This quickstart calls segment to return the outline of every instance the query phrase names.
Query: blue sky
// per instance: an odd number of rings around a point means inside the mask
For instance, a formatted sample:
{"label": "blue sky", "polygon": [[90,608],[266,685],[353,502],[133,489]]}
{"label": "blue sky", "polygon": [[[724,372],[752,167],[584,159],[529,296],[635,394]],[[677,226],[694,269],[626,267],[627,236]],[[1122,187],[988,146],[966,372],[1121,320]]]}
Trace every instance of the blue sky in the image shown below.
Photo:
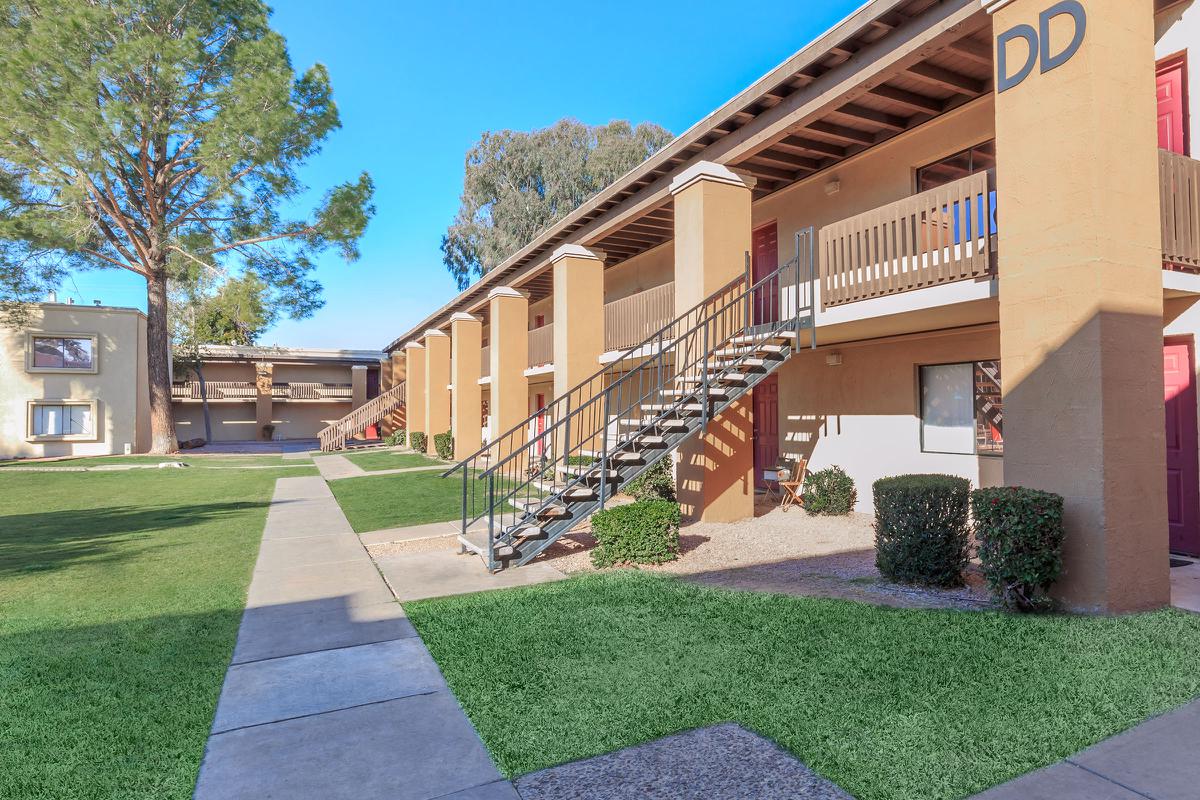
{"label": "blue sky", "polygon": [[[677,135],[855,9],[861,0],[817,0],[781,2],[463,2],[413,3],[378,0],[276,0],[273,24],[286,38],[297,70],[319,61],[328,65],[343,124],[302,173],[313,189],[323,189],[369,170],[375,182],[377,213],[361,244],[362,259],[349,265],[330,253],[316,272],[325,289],[326,306],[308,320],[283,320],[260,341],[283,346],[381,348],[457,293],[440,259],[439,239],[457,210],[465,152],[485,130],[538,128],[570,115],[592,125],[620,118],[657,122]],[[59,298],[145,308],[144,282],[128,272],[102,271],[76,274],[63,285]]]}

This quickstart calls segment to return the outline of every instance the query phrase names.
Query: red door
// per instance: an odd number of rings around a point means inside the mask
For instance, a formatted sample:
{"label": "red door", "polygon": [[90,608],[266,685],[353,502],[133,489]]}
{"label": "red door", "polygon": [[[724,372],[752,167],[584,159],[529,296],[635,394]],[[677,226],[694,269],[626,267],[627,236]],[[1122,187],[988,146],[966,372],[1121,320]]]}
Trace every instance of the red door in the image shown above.
{"label": "red door", "polygon": [[778,375],[774,373],[753,388],[754,404],[754,435],[755,485],[760,488],[766,485],[763,476],[764,470],[773,469],[779,462],[778,388]]}
{"label": "red door", "polygon": [[1158,135],[1160,148],[1184,155],[1189,155],[1188,129],[1187,86],[1186,58],[1181,56],[1168,59],[1159,64],[1157,70]]}
{"label": "red door", "polygon": [[[752,237],[752,276],[755,284],[778,268],[778,236],[776,223],[772,222],[754,230]],[[779,314],[779,306],[780,288],[777,281],[770,281],[755,291],[754,302],[755,316],[754,325],[777,321]]]}
{"label": "red door", "polygon": [[1197,399],[1190,343],[1170,343],[1164,344],[1164,364],[1166,423],[1168,514],[1171,551],[1200,556],[1200,469],[1197,451]]}

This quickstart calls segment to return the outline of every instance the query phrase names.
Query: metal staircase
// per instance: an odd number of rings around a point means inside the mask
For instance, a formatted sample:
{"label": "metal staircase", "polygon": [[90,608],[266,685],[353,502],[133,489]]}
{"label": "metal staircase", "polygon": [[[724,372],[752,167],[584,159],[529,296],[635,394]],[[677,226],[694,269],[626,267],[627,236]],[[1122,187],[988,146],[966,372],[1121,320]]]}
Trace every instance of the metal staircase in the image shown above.
{"label": "metal staircase", "polygon": [[325,428],[319,432],[320,449],[323,453],[344,449],[347,439],[384,419],[396,409],[404,405],[406,395],[405,382],[401,382],[389,389]]}
{"label": "metal staircase", "polygon": [[[462,526],[459,540],[464,552],[478,553],[491,571],[527,564],[563,534],[597,511],[626,484],[706,427],[707,423],[780,367],[801,345],[801,332],[808,328],[810,344],[815,347],[814,313],[815,269],[812,228],[797,233],[795,258],[754,282],[748,254],[745,273],[685,312],[644,341],[624,351],[618,359],[443,474],[462,479]],[[551,421],[538,432],[534,419],[543,415]]]}

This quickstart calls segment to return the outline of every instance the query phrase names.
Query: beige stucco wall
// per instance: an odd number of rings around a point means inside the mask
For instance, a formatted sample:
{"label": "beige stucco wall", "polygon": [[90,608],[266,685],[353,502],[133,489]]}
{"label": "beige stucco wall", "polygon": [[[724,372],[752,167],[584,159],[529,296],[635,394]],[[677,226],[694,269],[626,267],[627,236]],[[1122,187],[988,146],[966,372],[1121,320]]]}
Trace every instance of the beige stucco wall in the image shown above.
{"label": "beige stucco wall", "polygon": [[779,369],[780,456],[809,458],[811,470],[839,464],[854,479],[858,493],[857,511],[872,512],[871,484],[880,477],[910,473],[943,473],[964,476],[976,487],[1003,484],[1003,459],[998,457],[921,452],[920,402],[918,376],[919,366],[996,359],[999,355],[999,331],[993,327],[982,331],[897,339],[889,342],[838,346],[843,362],[839,367],[826,365],[827,349],[802,350]]}
{"label": "beige stucco wall", "polygon": [[621,262],[605,270],[605,303],[611,302],[655,287],[674,280],[674,251],[673,242],[668,242]]}
{"label": "beige stucco wall", "polygon": [[337,383],[352,384],[351,365],[323,364],[299,365],[274,363],[273,376],[273,383]]}
{"label": "beige stucco wall", "polygon": [[[149,446],[148,386],[145,365],[145,317],[135,310],[52,304],[42,304],[32,309],[30,323],[19,329],[0,328],[0,457],[25,457],[121,454],[128,442],[133,452],[144,452]],[[96,401],[97,441],[26,442],[28,401],[46,399]],[[31,373],[26,371],[26,335],[32,331],[97,337],[97,373]]]}
{"label": "beige stucco wall", "polygon": [[[209,403],[212,441],[246,441],[258,439],[259,434],[256,422],[256,405],[254,401],[218,401]],[[205,438],[202,404],[196,400],[191,402],[177,402],[173,404],[178,438],[183,441],[195,438]]]}
{"label": "beige stucco wall", "polygon": [[1200,3],[1189,0],[1155,16],[1155,58],[1160,59],[1183,52],[1188,53],[1189,103],[1190,130],[1192,138],[1191,156],[1197,153],[1193,138],[1200,134],[1200,76],[1197,72],[1200,66]]}
{"label": "beige stucco wall", "polygon": [[276,427],[273,438],[280,439],[315,439],[321,430],[350,412],[352,407],[350,402],[292,402],[273,402],[272,407],[272,422]]}

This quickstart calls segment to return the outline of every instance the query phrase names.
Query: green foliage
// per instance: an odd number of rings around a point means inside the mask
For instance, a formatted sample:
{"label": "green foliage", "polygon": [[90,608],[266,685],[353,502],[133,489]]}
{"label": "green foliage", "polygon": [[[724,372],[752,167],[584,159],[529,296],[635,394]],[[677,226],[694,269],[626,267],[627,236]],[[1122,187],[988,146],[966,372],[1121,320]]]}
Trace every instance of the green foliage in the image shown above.
{"label": "green foliage", "polygon": [[605,567],[617,564],[658,564],[673,560],[679,555],[680,508],[678,504],[667,500],[653,499],[608,508],[591,516],[592,532],[598,543],[590,555],[596,567]]}
{"label": "green foliage", "polygon": [[675,482],[672,466],[672,459],[669,455],[662,458],[649,468],[626,485],[622,491],[640,501],[650,500],[676,501]]}
{"label": "green foliage", "polygon": [[414,431],[409,434],[410,446],[412,450],[419,452],[426,452],[427,442],[427,437],[424,432]]}
{"label": "green foliage", "polygon": [[467,153],[463,190],[455,219],[442,240],[443,262],[462,289],[535,238],[540,231],[566,215],[666,144],[673,136],[652,122],[633,126],[622,119],[600,126],[589,126],[574,119],[564,119],[547,128],[528,132],[506,130],[486,133]]}
{"label": "green foliage", "polygon": [[385,436],[383,440],[385,444],[391,447],[402,446],[406,443],[406,431],[403,429],[399,429],[390,434]]}
{"label": "green foliage", "polygon": [[970,557],[968,510],[970,483],[965,479],[951,475],[918,474],[878,479],[873,485],[876,520],[876,565],[886,578],[901,582],[943,587],[962,585],[962,572]]}
{"label": "green foliage", "polygon": [[808,473],[805,478],[802,490],[803,507],[809,513],[819,515],[847,515],[852,511],[857,498],[857,492],[853,481],[841,467],[833,465],[824,469]]}
{"label": "green foliage", "polygon": [[1023,612],[1045,610],[1053,605],[1045,593],[1062,572],[1062,547],[1065,534],[1063,519],[1063,498],[1056,494],[1020,487],[976,489],[971,496],[971,507],[983,574],[995,598],[1007,608]]}
{"label": "green foliage", "polygon": [[454,453],[454,440],[451,432],[445,432],[434,435],[434,442],[435,450],[439,458],[446,460],[452,460]]}

